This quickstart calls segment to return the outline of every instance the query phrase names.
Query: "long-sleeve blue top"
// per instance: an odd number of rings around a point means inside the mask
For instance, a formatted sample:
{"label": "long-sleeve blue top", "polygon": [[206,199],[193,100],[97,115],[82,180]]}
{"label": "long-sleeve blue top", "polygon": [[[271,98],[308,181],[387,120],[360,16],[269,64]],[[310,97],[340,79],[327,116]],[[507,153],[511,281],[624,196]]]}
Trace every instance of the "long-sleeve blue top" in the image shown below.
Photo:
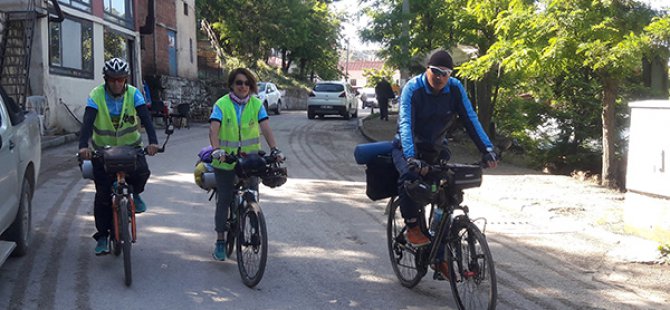
{"label": "long-sleeve blue top", "polygon": [[481,125],[463,86],[458,79],[450,77],[446,86],[438,93],[432,93],[425,73],[411,79],[404,87],[400,98],[397,139],[399,139],[405,158],[417,157],[417,145],[437,145],[442,144],[446,136],[450,121],[456,114],[462,120],[469,135],[478,148],[483,153],[493,151],[493,146]]}

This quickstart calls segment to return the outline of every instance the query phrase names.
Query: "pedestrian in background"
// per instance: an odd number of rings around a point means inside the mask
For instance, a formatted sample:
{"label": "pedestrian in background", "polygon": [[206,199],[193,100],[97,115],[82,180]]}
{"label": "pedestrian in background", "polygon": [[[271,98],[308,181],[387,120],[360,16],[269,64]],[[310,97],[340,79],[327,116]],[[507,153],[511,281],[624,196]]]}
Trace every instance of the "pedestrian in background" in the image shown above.
{"label": "pedestrian in background", "polygon": [[375,86],[375,93],[379,107],[380,111],[380,119],[388,121],[388,108],[389,100],[395,98],[395,94],[390,84],[386,79],[382,78]]}

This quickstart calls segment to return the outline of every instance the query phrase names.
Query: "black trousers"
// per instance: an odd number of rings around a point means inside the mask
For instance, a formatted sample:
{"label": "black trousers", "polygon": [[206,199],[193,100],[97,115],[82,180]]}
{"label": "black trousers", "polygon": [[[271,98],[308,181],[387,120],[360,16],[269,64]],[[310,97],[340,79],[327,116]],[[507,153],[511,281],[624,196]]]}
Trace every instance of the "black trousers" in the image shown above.
{"label": "black trousers", "polygon": [[388,98],[380,98],[378,102],[380,111],[380,119],[384,120],[388,120],[388,102],[389,102]]}
{"label": "black trousers", "polygon": [[[101,159],[96,159],[92,161],[93,167],[94,179],[96,190],[94,205],[94,215],[97,232],[92,237],[97,240],[101,237],[107,237],[113,228],[112,191],[113,184],[116,180],[115,174],[109,174],[105,171],[103,163]],[[131,187],[133,193],[142,193],[149,178],[150,174],[145,156],[138,156],[137,168],[135,172],[126,176],[126,181]]]}

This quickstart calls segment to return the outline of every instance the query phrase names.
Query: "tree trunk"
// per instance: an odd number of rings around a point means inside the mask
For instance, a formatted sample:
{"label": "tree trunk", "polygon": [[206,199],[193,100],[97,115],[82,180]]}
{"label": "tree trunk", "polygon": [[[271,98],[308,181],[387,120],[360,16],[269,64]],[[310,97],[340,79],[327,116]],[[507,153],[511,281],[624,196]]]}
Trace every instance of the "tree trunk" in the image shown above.
{"label": "tree trunk", "polygon": [[285,74],[288,73],[287,58],[287,53],[286,49],[282,49],[281,51],[282,57],[282,70]]}
{"label": "tree trunk", "polygon": [[602,162],[602,176],[601,185],[603,186],[612,188],[616,186],[616,171],[615,144],[617,136],[616,131],[615,104],[618,91],[618,84],[615,80],[605,77],[603,80],[603,104],[602,119],[602,144],[603,151]]}
{"label": "tree trunk", "polygon": [[493,83],[494,79],[494,72],[492,68],[487,73],[482,80],[478,81],[476,87],[476,93],[477,111],[479,120],[483,128],[489,136],[492,141],[493,139],[491,130],[492,113],[493,109],[492,100]]}

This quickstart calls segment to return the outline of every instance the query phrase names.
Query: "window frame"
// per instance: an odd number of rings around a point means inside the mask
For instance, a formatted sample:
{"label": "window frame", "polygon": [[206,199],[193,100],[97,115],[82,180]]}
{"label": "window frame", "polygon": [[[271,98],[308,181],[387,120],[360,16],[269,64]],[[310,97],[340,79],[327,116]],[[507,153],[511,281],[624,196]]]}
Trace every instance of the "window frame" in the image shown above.
{"label": "window frame", "polygon": [[[75,17],[69,15],[65,15],[65,20],[70,20],[74,22],[79,23],[82,29],[80,29],[83,38],[83,27],[88,26],[90,30],[91,50],[90,70],[72,68],[63,66],[62,62],[63,44],[63,31],[60,27],[59,34],[59,49],[61,64],[53,64],[52,59],[51,39],[52,37],[51,28],[52,22],[48,22],[47,30],[48,44],[48,55],[49,73],[52,74],[66,76],[92,80],[94,79],[95,54],[93,22],[91,21]],[[83,41],[81,42],[82,69],[84,67],[83,52]]]}
{"label": "window frame", "polygon": [[[91,2],[96,0],[58,0],[59,5],[63,5],[77,10],[89,13],[92,11],[92,6]],[[50,3],[49,2],[50,8],[54,6]],[[88,1],[88,3],[84,2]]]}
{"label": "window frame", "polygon": [[125,13],[126,17],[124,18],[117,15],[112,14],[110,9],[108,12],[106,5],[116,0],[103,0],[103,9],[104,19],[128,29],[134,30],[134,13],[133,8],[134,3],[133,0],[118,0],[124,2]]}

